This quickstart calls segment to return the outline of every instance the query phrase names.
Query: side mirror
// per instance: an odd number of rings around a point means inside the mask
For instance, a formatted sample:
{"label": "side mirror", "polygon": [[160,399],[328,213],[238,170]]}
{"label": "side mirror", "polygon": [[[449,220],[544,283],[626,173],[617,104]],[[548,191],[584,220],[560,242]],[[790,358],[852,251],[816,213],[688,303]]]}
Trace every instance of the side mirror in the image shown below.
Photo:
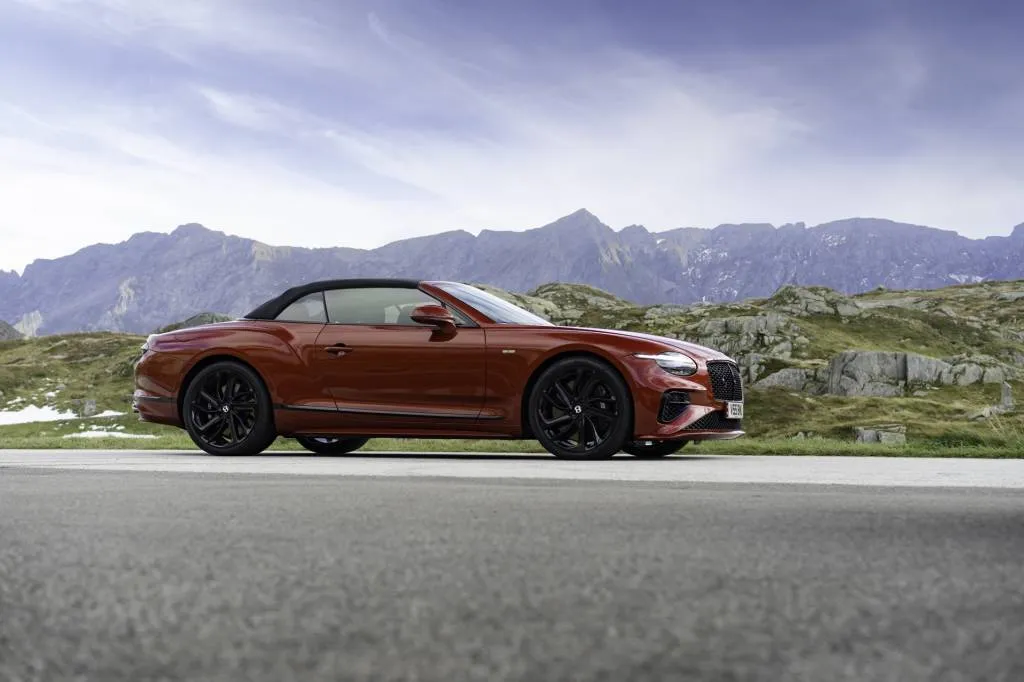
{"label": "side mirror", "polygon": [[411,313],[410,318],[415,322],[421,324],[434,326],[439,330],[451,335],[456,334],[456,328],[455,319],[451,313],[441,305],[430,304],[427,304],[416,307]]}

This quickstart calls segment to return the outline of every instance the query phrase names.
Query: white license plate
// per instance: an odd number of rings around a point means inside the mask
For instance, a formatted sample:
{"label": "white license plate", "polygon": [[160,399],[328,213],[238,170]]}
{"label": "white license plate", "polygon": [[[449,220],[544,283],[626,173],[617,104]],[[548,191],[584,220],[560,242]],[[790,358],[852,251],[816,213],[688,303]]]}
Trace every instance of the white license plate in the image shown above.
{"label": "white license plate", "polygon": [[732,419],[743,419],[744,405],[742,402],[727,402],[726,405],[727,418]]}

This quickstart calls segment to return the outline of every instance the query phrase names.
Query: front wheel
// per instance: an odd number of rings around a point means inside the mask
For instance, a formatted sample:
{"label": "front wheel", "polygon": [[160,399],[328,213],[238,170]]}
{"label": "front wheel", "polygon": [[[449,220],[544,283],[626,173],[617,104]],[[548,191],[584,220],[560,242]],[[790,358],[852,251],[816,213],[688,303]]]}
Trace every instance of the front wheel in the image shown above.
{"label": "front wheel", "polygon": [[188,385],[182,402],[184,427],[194,443],[207,453],[215,455],[253,455],[261,452],[271,445],[277,435],[273,420],[271,400],[260,376],[250,367],[234,361],[218,361],[200,370]]}
{"label": "front wheel", "polygon": [[633,411],[631,397],[627,386],[619,374],[602,361],[587,357],[570,357],[555,362],[539,376],[530,395],[527,408],[530,426],[535,438],[550,452],[559,458],[578,460],[596,460],[610,458],[621,449],[633,429]]}
{"label": "front wheel", "polygon": [[350,453],[364,446],[370,440],[367,438],[350,438],[321,436],[313,437],[297,436],[295,440],[306,449],[317,454],[330,455],[338,455]]}
{"label": "front wheel", "polygon": [[623,447],[623,451],[638,458],[651,459],[664,457],[675,453],[682,449],[689,441],[645,441],[631,441],[626,443]]}

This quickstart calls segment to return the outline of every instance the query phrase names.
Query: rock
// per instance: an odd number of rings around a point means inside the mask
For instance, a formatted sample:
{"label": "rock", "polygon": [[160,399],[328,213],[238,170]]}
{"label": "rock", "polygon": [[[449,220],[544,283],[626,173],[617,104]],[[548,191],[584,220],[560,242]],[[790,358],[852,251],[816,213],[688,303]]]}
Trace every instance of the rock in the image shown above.
{"label": "rock", "polygon": [[792,285],[785,285],[777,290],[769,299],[769,305],[775,309],[800,315],[837,315],[841,317],[857,316],[862,310],[860,304],[852,299],[826,287],[807,287]]}
{"label": "rock", "polygon": [[902,395],[908,386],[959,385],[964,386],[979,383],[994,383],[1003,381],[1016,372],[991,357],[983,355],[959,356],[950,362],[913,353],[878,351],[855,351],[846,351],[834,356],[830,364],[826,380],[828,393],[836,395],[879,397]]}
{"label": "rock", "polygon": [[92,399],[87,399],[83,401],[81,413],[82,417],[90,417],[98,413],[97,405],[96,400]]}
{"label": "rock", "polygon": [[845,351],[834,357],[830,364],[827,390],[829,394],[848,396],[888,397],[902,395],[906,382],[906,354],[901,353],[874,351]]}
{"label": "rock", "polygon": [[1001,389],[1001,397],[1000,404],[992,406],[988,406],[970,415],[968,419],[975,420],[987,419],[1008,413],[1013,412],[1015,408],[1015,403],[1012,394],[1012,388],[1009,383],[1003,382]]}
{"label": "rock", "polygon": [[898,424],[888,424],[869,427],[855,427],[856,441],[860,443],[879,443],[891,445],[901,445],[906,443],[906,426]]}
{"label": "rock", "polygon": [[689,328],[687,336],[694,339],[696,343],[718,349],[725,353],[735,356],[753,353],[784,359],[791,357],[793,346],[791,339],[797,330],[788,317],[772,312],[762,314],[706,319]]}
{"label": "rock", "polygon": [[1004,292],[997,295],[997,300],[1004,301],[1016,301],[1024,298],[1024,291],[1017,291],[1013,292]]}
{"label": "rock", "polygon": [[799,368],[784,368],[756,382],[755,386],[766,388],[775,387],[798,391],[803,391],[807,385],[810,379],[807,370]]}
{"label": "rock", "polygon": [[939,383],[944,372],[950,370],[951,366],[942,360],[912,353],[906,353],[906,382],[914,384],[932,384]]}
{"label": "rock", "polygon": [[0,320],[0,341],[4,341],[21,339],[24,335],[20,332],[11,325],[5,321]]}

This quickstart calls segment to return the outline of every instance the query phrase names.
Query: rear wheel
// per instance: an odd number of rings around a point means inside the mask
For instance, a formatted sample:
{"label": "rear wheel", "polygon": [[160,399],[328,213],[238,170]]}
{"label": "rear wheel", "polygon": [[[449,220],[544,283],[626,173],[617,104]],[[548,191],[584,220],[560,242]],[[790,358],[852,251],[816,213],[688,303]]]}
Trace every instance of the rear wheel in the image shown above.
{"label": "rear wheel", "polygon": [[313,437],[299,436],[295,438],[304,448],[318,454],[329,455],[335,455],[346,454],[359,449],[365,445],[369,440],[369,438],[354,438],[319,436]]}
{"label": "rear wheel", "polygon": [[620,450],[632,430],[633,412],[629,390],[620,376],[604,362],[588,357],[570,357],[553,363],[538,378],[528,400],[528,417],[533,434],[546,449],[560,459],[593,460],[610,458]]}
{"label": "rear wheel", "polygon": [[622,449],[626,453],[639,458],[651,458],[649,459],[661,458],[675,453],[682,449],[689,441],[652,441],[642,440],[627,442]]}
{"label": "rear wheel", "polygon": [[232,361],[218,361],[200,370],[188,385],[182,404],[183,419],[186,431],[195,443],[207,453],[217,455],[253,455],[262,452],[273,442],[277,435],[273,420],[270,397],[259,375],[248,366]]}

